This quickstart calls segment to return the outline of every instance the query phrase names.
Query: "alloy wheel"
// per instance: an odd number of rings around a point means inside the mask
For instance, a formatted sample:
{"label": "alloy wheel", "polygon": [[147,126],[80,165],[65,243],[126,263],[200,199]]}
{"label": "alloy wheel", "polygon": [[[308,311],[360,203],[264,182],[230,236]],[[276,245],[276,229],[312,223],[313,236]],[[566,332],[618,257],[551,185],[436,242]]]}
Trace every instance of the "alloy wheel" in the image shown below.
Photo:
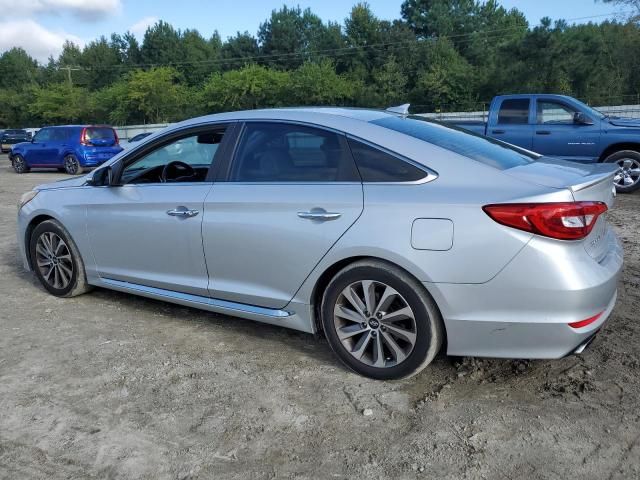
{"label": "alloy wheel", "polygon": [[36,249],[36,260],[37,266],[45,282],[55,289],[64,289],[69,285],[72,279],[74,269],[70,249],[62,238],[55,233],[51,232],[43,232],[37,240]]}
{"label": "alloy wheel", "polygon": [[78,163],[75,157],[69,155],[67,156],[66,156],[64,160],[65,164],[65,169],[69,174],[74,175],[77,173],[78,169]]}
{"label": "alloy wheel", "polygon": [[614,182],[617,187],[629,188],[640,182],[640,160],[629,158],[625,158],[615,161],[620,168],[614,177]]}
{"label": "alloy wheel", "polygon": [[23,158],[19,156],[18,156],[13,159],[13,164],[14,170],[18,173],[23,173],[25,170],[25,162]]}
{"label": "alloy wheel", "polygon": [[364,280],[350,284],[340,293],[334,308],[334,326],[338,337],[344,348],[357,360],[370,366],[381,368],[393,367],[403,362],[412,352],[416,343],[417,331],[414,312],[403,296],[393,288],[381,282],[370,280]]}

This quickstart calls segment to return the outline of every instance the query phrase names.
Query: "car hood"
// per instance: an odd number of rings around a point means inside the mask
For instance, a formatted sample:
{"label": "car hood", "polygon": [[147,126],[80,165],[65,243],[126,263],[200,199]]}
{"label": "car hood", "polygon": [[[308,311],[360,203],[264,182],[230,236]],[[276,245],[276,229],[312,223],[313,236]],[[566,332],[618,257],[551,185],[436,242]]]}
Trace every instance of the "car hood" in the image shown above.
{"label": "car hood", "polygon": [[36,186],[33,190],[47,190],[65,188],[75,187],[79,187],[85,185],[87,181],[88,175],[83,175],[81,176],[73,177],[49,183]]}
{"label": "car hood", "polygon": [[608,118],[609,123],[615,126],[635,128],[640,128],[640,119],[628,118]]}

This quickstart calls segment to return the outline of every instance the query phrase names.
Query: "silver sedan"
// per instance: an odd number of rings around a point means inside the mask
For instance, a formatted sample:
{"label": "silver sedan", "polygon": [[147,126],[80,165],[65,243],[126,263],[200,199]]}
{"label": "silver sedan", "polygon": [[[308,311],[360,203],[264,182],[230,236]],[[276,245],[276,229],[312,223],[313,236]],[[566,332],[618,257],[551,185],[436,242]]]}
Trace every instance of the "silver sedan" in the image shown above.
{"label": "silver sedan", "polygon": [[340,361],[360,374],[379,379],[405,378],[422,370],[444,346],[449,355],[533,358],[557,358],[583,349],[603,325],[614,306],[622,258],[621,244],[606,220],[606,211],[613,206],[615,166],[552,161],[523,150],[401,112],[329,108],[245,111],[207,116],[176,124],[149,137],[90,174],[38,187],[20,199],[18,241],[24,262],[51,294],[67,298],[97,286],[314,333],[322,330]]}

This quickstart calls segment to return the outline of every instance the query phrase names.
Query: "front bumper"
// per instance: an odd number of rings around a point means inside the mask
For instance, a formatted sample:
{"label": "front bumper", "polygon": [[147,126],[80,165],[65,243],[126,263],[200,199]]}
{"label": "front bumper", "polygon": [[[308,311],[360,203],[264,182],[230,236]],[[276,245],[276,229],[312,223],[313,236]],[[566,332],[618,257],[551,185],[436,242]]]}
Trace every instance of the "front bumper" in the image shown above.
{"label": "front bumper", "polygon": [[[483,284],[425,284],[440,307],[445,322],[448,344],[448,355],[514,358],[560,358],[573,352],[597,332],[607,320],[615,305],[618,281],[623,264],[622,247],[613,231],[609,226],[607,255],[599,261],[588,256],[582,247],[573,249],[561,248],[554,250],[547,240],[534,240],[492,280]],[[589,318],[602,312],[598,320],[582,328],[574,329],[567,324]]]}

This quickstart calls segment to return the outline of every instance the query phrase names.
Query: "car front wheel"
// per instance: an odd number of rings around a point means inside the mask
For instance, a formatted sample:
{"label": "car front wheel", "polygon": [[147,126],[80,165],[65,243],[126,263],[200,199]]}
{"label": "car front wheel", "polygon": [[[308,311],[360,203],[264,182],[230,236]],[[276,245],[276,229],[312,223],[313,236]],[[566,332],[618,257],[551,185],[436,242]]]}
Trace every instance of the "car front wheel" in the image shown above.
{"label": "car front wheel", "polygon": [[29,171],[29,169],[24,158],[20,155],[14,155],[11,160],[14,171],[18,174],[20,174],[25,173]]}
{"label": "car front wheel", "polygon": [[37,225],[32,232],[29,244],[31,263],[37,277],[47,291],[56,296],[63,297],[71,297],[79,295],[89,290],[86,280],[84,265],[82,259],[75,243],[65,228],[58,222],[54,220],[47,220]]}
{"label": "car front wheel", "polygon": [[80,164],[76,156],[71,154],[64,157],[64,168],[67,173],[71,175],[77,175],[83,173],[83,168]]}
{"label": "car front wheel", "polygon": [[421,284],[407,273],[394,265],[372,260],[362,260],[347,266],[334,277],[325,290],[321,307],[322,324],[330,346],[344,364],[357,373],[375,379],[397,379],[411,376],[419,372],[431,362],[441,347],[443,336],[442,318],[434,301]]}

